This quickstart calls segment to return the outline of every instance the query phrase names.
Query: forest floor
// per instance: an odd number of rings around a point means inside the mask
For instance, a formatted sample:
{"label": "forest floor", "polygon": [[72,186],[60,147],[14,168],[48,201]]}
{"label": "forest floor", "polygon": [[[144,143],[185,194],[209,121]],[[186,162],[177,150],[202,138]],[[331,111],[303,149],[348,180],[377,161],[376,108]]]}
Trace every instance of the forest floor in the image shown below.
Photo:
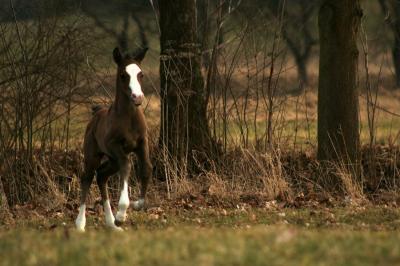
{"label": "forest floor", "polygon": [[[329,207],[318,204],[297,208],[287,208],[272,200],[263,208],[253,208],[247,204],[240,204],[233,208],[191,206],[191,204],[179,204],[161,207],[153,207],[141,212],[130,212],[128,220],[123,227],[125,232],[114,232],[106,229],[102,213],[95,208],[89,208],[86,233],[77,233],[73,226],[74,212],[54,212],[46,217],[40,215],[33,210],[29,213],[30,219],[22,218],[14,224],[0,227],[0,265],[398,265],[400,261],[400,211],[396,206],[386,205],[353,205]],[[21,206],[19,212],[23,211]]]}

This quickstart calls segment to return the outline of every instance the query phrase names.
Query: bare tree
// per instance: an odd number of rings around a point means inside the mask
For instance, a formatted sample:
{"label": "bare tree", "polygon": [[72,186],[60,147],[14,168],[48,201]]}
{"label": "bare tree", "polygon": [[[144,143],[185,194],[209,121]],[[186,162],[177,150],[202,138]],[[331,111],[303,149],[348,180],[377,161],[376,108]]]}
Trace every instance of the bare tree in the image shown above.
{"label": "bare tree", "polygon": [[[309,83],[309,79],[307,71],[307,65],[311,57],[312,49],[317,43],[313,27],[314,23],[313,19],[319,3],[319,0],[297,1],[289,0],[286,6],[283,10],[284,21],[282,27],[282,35],[288,47],[294,58],[297,68],[298,78],[302,83],[306,85]],[[279,20],[282,13],[282,8],[280,7],[284,1],[276,0],[272,0],[262,3],[267,6],[269,13],[274,19]]]}
{"label": "bare tree", "polygon": [[357,40],[362,14],[362,10],[358,0],[324,0],[320,9],[319,17],[320,59],[319,75],[318,106],[318,158],[321,160],[342,160],[348,163],[356,163],[359,149],[359,112],[358,91],[356,82],[357,74],[358,55]]}
{"label": "bare tree", "polygon": [[[116,41],[121,50],[126,51],[133,48],[128,47],[129,33],[130,27],[130,21],[133,20],[136,24],[139,33],[140,45],[142,47],[148,47],[148,40],[145,27],[142,22],[141,18],[137,13],[137,6],[131,1],[113,1],[118,10],[117,14],[119,14],[122,19],[122,24],[119,28],[108,24],[107,22],[102,19],[102,16],[87,4],[82,4],[82,11],[88,16],[92,18],[97,27],[101,29],[107,34],[113,37]],[[100,5],[108,6],[109,2],[102,0]]]}
{"label": "bare tree", "polygon": [[[2,185],[7,196],[9,204],[25,201],[33,197],[34,192],[40,191],[38,187],[43,181],[42,176],[36,176],[38,170],[34,165],[40,151],[45,151],[51,154],[57,136],[58,147],[68,150],[69,144],[69,139],[71,109],[88,90],[84,80],[88,77],[82,67],[85,61],[84,56],[92,43],[90,34],[82,24],[80,18],[69,17],[69,22],[63,21],[57,17],[51,18],[37,17],[30,21],[19,21],[13,5],[11,6],[14,23],[0,24],[0,49],[5,50],[0,55],[0,122],[0,168],[2,172]],[[63,125],[64,132],[60,133],[60,125]],[[7,40],[14,40],[10,46]],[[55,123],[56,119],[59,123],[58,129]]]}
{"label": "bare tree", "polygon": [[382,11],[386,17],[386,20],[393,34],[393,39],[394,39],[392,47],[392,55],[394,68],[395,70],[396,86],[400,88],[400,2],[396,0],[378,0],[381,7]]}
{"label": "bare tree", "polygon": [[210,135],[206,112],[207,112],[207,105],[205,89],[200,67],[200,47],[197,36],[196,15],[196,0],[178,0],[174,1],[160,0],[159,4],[161,36],[160,41],[161,50],[160,67],[161,89],[161,117],[160,146],[164,152],[168,152],[168,156],[180,163],[188,160],[189,165],[193,162],[192,156],[195,151],[211,154],[213,147],[213,142]]}

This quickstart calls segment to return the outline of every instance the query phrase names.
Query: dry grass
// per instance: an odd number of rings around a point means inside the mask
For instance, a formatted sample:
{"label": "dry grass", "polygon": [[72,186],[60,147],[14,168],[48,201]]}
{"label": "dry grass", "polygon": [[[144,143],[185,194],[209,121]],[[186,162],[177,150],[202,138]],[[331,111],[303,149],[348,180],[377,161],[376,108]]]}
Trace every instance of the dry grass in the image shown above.
{"label": "dry grass", "polygon": [[[376,141],[386,145],[375,145],[375,162],[372,170],[368,155],[371,151],[363,147],[362,158],[363,169],[361,180],[355,180],[347,168],[340,165],[334,165],[324,170],[315,159],[317,98],[316,92],[312,90],[303,91],[300,95],[283,94],[282,111],[274,133],[277,139],[275,147],[264,150],[255,138],[253,121],[248,121],[248,146],[244,148],[242,132],[238,129],[243,125],[236,112],[230,111],[227,127],[229,139],[229,147],[225,154],[214,161],[209,160],[206,167],[195,176],[177,175],[174,169],[178,166],[172,161],[163,163],[169,171],[168,182],[153,182],[150,191],[150,198],[159,201],[194,195],[207,194],[218,201],[239,202],[244,199],[254,198],[271,200],[275,199],[290,202],[299,195],[324,201],[328,197],[347,196],[353,200],[362,201],[366,198],[370,198],[381,189],[388,191],[397,191],[399,180],[399,154],[397,146],[399,144],[400,118],[388,114],[385,110],[395,112],[400,99],[399,92],[380,89],[378,104],[383,110],[377,109]],[[79,184],[78,177],[82,170],[82,159],[81,148],[83,132],[90,115],[88,105],[80,105],[71,111],[74,119],[70,129],[71,149],[66,152],[57,148],[57,140],[49,146],[54,147],[50,153],[38,149],[33,165],[26,165],[26,169],[15,169],[16,165],[4,165],[2,169],[4,188],[10,205],[31,201],[44,203],[50,199],[55,208],[69,202],[76,202],[79,192]],[[156,94],[149,94],[144,107],[150,130],[154,156],[159,153],[157,147],[160,101]],[[259,130],[265,128],[266,112],[259,112],[255,119]],[[361,95],[360,112],[362,124],[366,124],[366,105]],[[250,99],[245,110],[250,118],[255,112],[256,102]],[[27,180],[21,188],[14,181],[15,175],[22,172]],[[107,96],[96,96],[90,100],[94,103],[109,104],[110,100]],[[228,99],[227,108],[242,108],[234,99]],[[368,144],[368,131],[364,125],[361,132],[362,141]],[[110,186],[111,191],[115,196],[119,191],[118,182],[114,181]],[[99,196],[95,189],[90,199],[94,200]],[[132,193],[136,196],[137,190],[135,185]],[[165,177],[154,178],[165,181]],[[257,108],[264,108],[261,102]],[[22,194],[29,195],[23,199]]]}
{"label": "dry grass", "polygon": [[[351,170],[347,166],[339,165],[321,166],[312,152],[289,151],[259,152],[253,150],[241,149],[232,150],[215,161],[211,162],[209,167],[205,168],[196,175],[190,177],[181,172],[182,176],[170,175],[168,181],[160,181],[163,177],[155,176],[148,194],[150,206],[164,204],[172,200],[204,198],[204,204],[219,206],[234,206],[243,202],[261,206],[267,201],[277,200],[283,203],[296,206],[311,201],[322,202],[334,200],[341,202],[353,204],[363,204],[368,201],[377,202],[386,202],[397,201],[395,190],[399,191],[400,170],[400,159],[397,155],[398,149],[390,149],[377,146],[375,153],[377,159],[375,172],[380,175],[370,175],[371,168],[367,160],[362,160],[363,168],[361,179],[355,179]],[[80,151],[60,151],[52,153],[51,157],[35,158],[34,165],[30,166],[31,171],[25,173],[31,181],[22,188],[14,187],[12,182],[4,182],[4,191],[11,206],[27,202],[40,206],[45,206],[49,212],[60,209],[70,208],[74,209],[78,205],[79,191],[79,181],[78,177],[82,170],[82,155]],[[120,191],[118,179],[114,176],[111,180],[109,187],[112,199],[116,202]],[[89,202],[97,204],[100,198],[97,187],[93,184],[90,196]],[[138,188],[135,176],[131,178],[131,199],[137,198]],[[12,165],[10,169],[3,169],[3,180],[10,180],[13,176]],[[23,200],[18,196],[25,189],[31,197]],[[370,149],[364,148],[362,153],[367,157]]]}

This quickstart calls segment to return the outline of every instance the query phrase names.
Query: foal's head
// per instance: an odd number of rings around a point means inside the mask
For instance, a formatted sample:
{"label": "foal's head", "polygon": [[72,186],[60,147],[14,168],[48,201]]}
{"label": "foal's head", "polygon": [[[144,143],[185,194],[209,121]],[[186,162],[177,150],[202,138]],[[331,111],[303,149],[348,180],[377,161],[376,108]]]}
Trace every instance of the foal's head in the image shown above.
{"label": "foal's head", "polygon": [[117,90],[121,90],[126,96],[130,98],[135,105],[138,106],[143,102],[144,96],[142,89],[142,84],[143,74],[141,69],[140,64],[144,57],[148,49],[148,48],[141,49],[132,54],[128,54],[124,56],[120,52],[119,48],[115,48],[113,52],[114,61],[118,65],[117,76]]}

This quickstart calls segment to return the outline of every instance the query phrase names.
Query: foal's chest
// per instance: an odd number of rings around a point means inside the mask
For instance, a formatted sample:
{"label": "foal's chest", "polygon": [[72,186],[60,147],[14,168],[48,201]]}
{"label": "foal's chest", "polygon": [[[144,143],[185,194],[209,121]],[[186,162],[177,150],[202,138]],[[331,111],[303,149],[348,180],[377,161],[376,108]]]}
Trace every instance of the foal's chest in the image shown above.
{"label": "foal's chest", "polygon": [[118,135],[124,152],[127,153],[133,152],[137,149],[140,142],[142,140],[145,133],[144,129],[146,128],[144,123],[142,123],[141,117],[136,112],[136,115],[132,117],[128,116],[123,119],[119,116],[118,126],[114,128],[118,131]]}
{"label": "foal's chest", "polygon": [[124,139],[122,145],[123,149],[126,153],[133,152],[138,146],[140,139],[140,135],[138,131],[137,133],[137,130],[130,128],[125,132],[125,134]]}
{"label": "foal's chest", "polygon": [[136,138],[136,140],[132,139],[133,140],[126,140],[123,142],[123,146],[122,146],[125,153],[129,153],[134,151],[137,147],[138,142]]}

